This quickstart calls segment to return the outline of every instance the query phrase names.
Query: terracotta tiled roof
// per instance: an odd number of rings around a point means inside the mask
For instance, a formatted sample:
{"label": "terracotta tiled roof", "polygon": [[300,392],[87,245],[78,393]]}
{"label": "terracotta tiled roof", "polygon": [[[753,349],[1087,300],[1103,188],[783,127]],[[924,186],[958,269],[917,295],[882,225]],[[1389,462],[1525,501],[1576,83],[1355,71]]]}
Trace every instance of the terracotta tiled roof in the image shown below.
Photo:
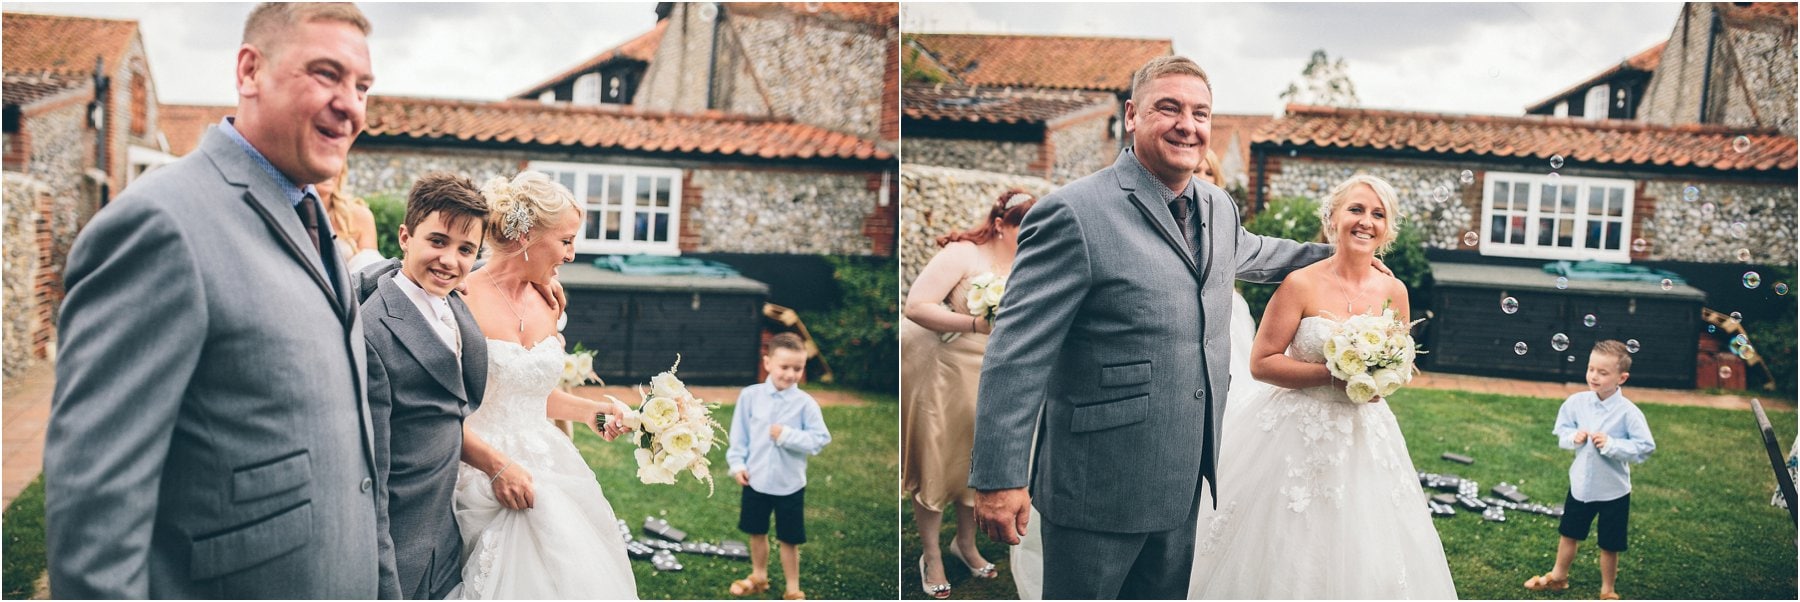
{"label": "terracotta tiled roof", "polygon": [[226,116],[233,115],[236,110],[236,106],[174,105],[159,105],[158,123],[169,145],[168,153],[178,156],[184,156],[196,148],[208,127],[219,122]]}
{"label": "terracotta tiled roof", "polygon": [[1648,73],[1654,72],[1660,63],[1660,58],[1669,43],[1665,40],[1622,61],[1618,64],[1527,107],[1527,113],[1541,110],[1573,94],[1610,79],[1627,70],[1634,70]]}
{"label": "terracotta tiled roof", "polygon": [[920,49],[960,83],[983,86],[1008,86],[1059,89],[1079,89],[1118,92],[1128,91],[1133,72],[1152,58],[1172,54],[1172,42],[1167,39],[1145,39],[984,34],[938,34],[919,33],[906,35],[909,45]]}
{"label": "terracotta tiled roof", "polygon": [[1249,115],[1215,114],[1212,117],[1211,136],[1208,147],[1219,156],[1222,161],[1226,161],[1233,149],[1228,147],[1234,134],[1237,139],[1237,153],[1246,166],[1250,160],[1253,135],[1276,118],[1268,115]]}
{"label": "terracotta tiled roof", "polygon": [[[1796,138],[1771,133],[1702,125],[1663,126],[1630,121],[1571,118],[1440,114],[1288,105],[1287,115],[1262,128],[1254,137],[1254,143],[1316,147],[1421,152],[1511,158],[1548,158],[1559,154],[1572,164],[1584,164],[1706,168],[1715,170],[1760,172],[1795,169],[1799,156]],[[1734,139],[1741,135],[1749,138],[1749,151],[1740,153],[1733,149]]]}
{"label": "terracotta tiled roof", "polygon": [[6,74],[41,73],[61,75],[92,74],[96,57],[104,58],[107,71],[117,67],[139,25],[136,21],[46,15],[7,12],[0,26],[5,38],[3,54],[4,70]]}
{"label": "terracotta tiled roof", "polygon": [[0,84],[0,93],[4,98],[4,104],[17,106],[28,105],[39,100],[50,97],[71,89],[82,87],[91,81],[91,77],[86,75],[58,74],[44,73],[18,74],[7,72]]}
{"label": "terracotta tiled roof", "polygon": [[1109,94],[1077,91],[1052,91],[1036,89],[1012,90],[949,85],[915,85],[906,86],[903,93],[904,113],[907,119],[934,121],[994,123],[1049,123],[1061,118],[1097,111],[1111,113],[1116,105],[1116,99]]}
{"label": "terracotta tiled roof", "polygon": [[668,24],[669,19],[661,19],[650,31],[599,54],[577,66],[539,83],[514,96],[516,98],[534,98],[542,92],[578,75],[615,60],[632,60],[648,63],[654,58]]}
{"label": "terracotta tiled roof", "polygon": [[1800,20],[1800,5],[1793,2],[1758,2],[1740,6],[1735,3],[1717,3],[1712,5],[1720,10],[1727,26],[1743,26],[1757,24],[1782,24],[1791,30]]}
{"label": "terracotta tiled roof", "polygon": [[889,160],[893,156],[872,141],[788,120],[728,115],[716,112],[681,114],[637,111],[629,108],[547,105],[532,101],[479,102],[387,96],[370,97],[364,140],[419,140],[493,143],[773,159]]}

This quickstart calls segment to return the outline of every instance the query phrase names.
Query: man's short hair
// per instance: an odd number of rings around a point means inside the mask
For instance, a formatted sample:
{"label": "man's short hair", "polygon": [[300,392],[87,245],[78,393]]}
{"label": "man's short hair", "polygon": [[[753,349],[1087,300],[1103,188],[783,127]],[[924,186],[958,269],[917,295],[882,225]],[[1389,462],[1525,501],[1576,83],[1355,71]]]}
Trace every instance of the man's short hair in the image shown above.
{"label": "man's short hair", "polygon": [[481,220],[480,230],[485,232],[490,210],[486,199],[468,178],[452,173],[439,171],[428,173],[415,182],[409,193],[403,222],[409,233],[416,236],[418,226],[433,213],[444,212],[443,221],[452,230],[461,229],[470,219]]}
{"label": "man's short hair", "polygon": [[805,354],[806,352],[803,341],[797,334],[790,332],[783,332],[772,336],[767,345],[766,355],[773,355],[774,351],[778,349],[782,349],[794,351]]}
{"label": "man's short hair", "polygon": [[1166,55],[1152,59],[1134,73],[1131,84],[1132,99],[1142,102],[1138,95],[1142,87],[1159,78],[1171,75],[1187,75],[1197,77],[1210,89],[1210,80],[1204,71],[1197,63],[1185,57],[1174,55]]}
{"label": "man's short hair", "polygon": [[371,32],[371,25],[354,3],[298,3],[266,2],[257,6],[247,18],[241,43],[253,45],[266,54],[273,53],[284,34],[299,24],[316,21],[330,21],[346,23],[355,27],[366,37]]}
{"label": "man's short hair", "polygon": [[1632,358],[1626,345],[1616,340],[1607,339],[1597,342],[1593,348],[1593,352],[1611,356],[1616,359],[1619,373],[1630,373]]}

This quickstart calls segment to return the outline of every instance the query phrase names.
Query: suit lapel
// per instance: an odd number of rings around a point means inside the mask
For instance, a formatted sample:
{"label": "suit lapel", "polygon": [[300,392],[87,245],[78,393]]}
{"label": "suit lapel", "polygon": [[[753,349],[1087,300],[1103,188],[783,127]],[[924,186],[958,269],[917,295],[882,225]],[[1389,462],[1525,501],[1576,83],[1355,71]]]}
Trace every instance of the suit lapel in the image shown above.
{"label": "suit lapel", "polygon": [[353,318],[344,290],[348,286],[342,275],[343,270],[338,270],[338,282],[332,283],[321,269],[322,261],[317,252],[310,250],[310,242],[297,214],[278,187],[265,173],[261,173],[240,147],[225,134],[210,129],[203,141],[203,151],[211,156],[228,183],[246,188],[241,198],[260,218],[293,259],[300,263],[332,305],[341,322],[348,326]]}
{"label": "suit lapel", "polygon": [[462,338],[462,351],[463,365],[462,376],[466,394],[465,399],[475,406],[482,403],[487,382],[487,346],[485,336],[480,330],[469,308],[457,293],[452,292],[449,301],[452,311],[456,318]]}
{"label": "suit lapel", "polygon": [[1139,196],[1139,191],[1148,194],[1157,183],[1144,181],[1140,166],[1126,163],[1127,161],[1135,163],[1137,159],[1130,152],[1122,152],[1114,167],[1119,185],[1127,194],[1128,199],[1150,224],[1152,228],[1170,247],[1181,259],[1191,274],[1199,277],[1201,273],[1187,245],[1182,242],[1178,234],[1179,230],[1167,207],[1158,203],[1147,202]]}
{"label": "suit lapel", "polygon": [[380,319],[383,325],[415,359],[431,377],[453,395],[466,402],[468,398],[465,390],[460,363],[452,350],[437,336],[428,320],[398,286],[389,281],[382,281],[377,290],[387,308],[387,315]]}

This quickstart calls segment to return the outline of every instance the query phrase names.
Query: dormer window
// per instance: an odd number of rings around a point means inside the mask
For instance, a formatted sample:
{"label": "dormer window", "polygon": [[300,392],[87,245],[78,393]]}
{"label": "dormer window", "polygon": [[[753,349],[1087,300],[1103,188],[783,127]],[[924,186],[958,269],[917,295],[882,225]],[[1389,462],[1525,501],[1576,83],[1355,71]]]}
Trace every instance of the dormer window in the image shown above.
{"label": "dormer window", "polygon": [[572,103],[579,105],[599,105],[602,100],[601,76],[597,73],[587,73],[575,79]]}
{"label": "dormer window", "polygon": [[1598,84],[1589,88],[1584,98],[1584,116],[1590,119],[1604,119],[1608,116],[1607,105],[1610,87],[1606,84]]}

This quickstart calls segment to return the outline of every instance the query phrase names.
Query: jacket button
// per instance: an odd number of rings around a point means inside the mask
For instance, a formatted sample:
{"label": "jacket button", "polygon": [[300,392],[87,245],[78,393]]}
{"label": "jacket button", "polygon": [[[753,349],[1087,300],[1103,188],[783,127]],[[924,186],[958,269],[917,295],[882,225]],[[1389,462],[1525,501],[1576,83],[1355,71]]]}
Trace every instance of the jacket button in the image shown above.
{"label": "jacket button", "polygon": [[373,482],[371,478],[364,478],[360,484],[360,490],[363,492],[367,492],[371,490]]}
{"label": "jacket button", "polygon": [[1194,395],[1195,399],[1205,399],[1205,389],[1203,388],[1201,389],[1196,389]]}

